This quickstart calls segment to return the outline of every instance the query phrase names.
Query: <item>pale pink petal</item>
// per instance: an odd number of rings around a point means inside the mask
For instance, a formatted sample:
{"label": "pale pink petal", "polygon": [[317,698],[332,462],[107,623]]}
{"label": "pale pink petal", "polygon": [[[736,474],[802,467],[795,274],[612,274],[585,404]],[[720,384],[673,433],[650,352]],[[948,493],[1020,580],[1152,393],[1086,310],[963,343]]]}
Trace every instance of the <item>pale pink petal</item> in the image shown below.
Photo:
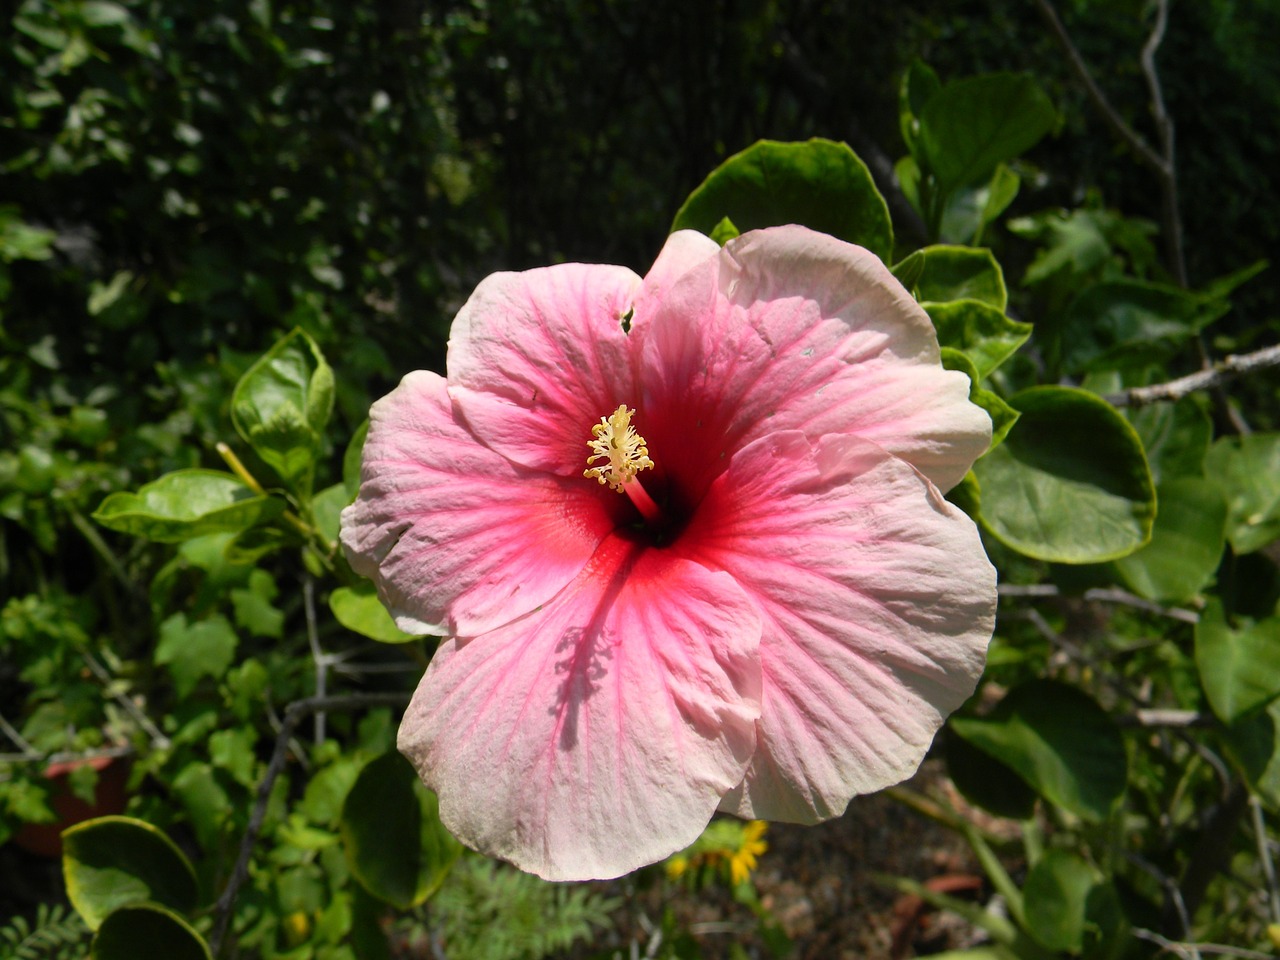
{"label": "pale pink petal", "polygon": [[989,443],[991,426],[986,413],[968,401],[969,379],[962,373],[942,370],[932,322],[873,253],[801,227],[780,227],[750,232],[728,243],[716,259],[704,261],[674,284],[655,311],[636,317],[632,335],[640,341],[641,410],[653,424],[645,434],[656,462],[663,458],[694,487],[713,478],[740,447],[773,431],[799,429],[812,439],[830,433],[850,433],[870,439],[913,465],[944,490],[957,483]]}
{"label": "pale pink petal", "polygon": [[357,501],[342,512],[341,540],[353,569],[377,583],[380,595],[402,628],[414,632],[474,635],[511,621],[557,594],[580,573],[617,520],[620,498],[581,478],[566,479],[521,468],[476,441],[464,427],[455,422],[444,378],[429,372],[415,372],[407,375],[397,389],[374,405],[363,458],[361,491]]}
{"label": "pale pink petal", "polygon": [[810,823],[841,814],[850,798],[900,781],[914,772],[943,720],[970,695],[981,673],[996,611],[995,572],[986,557],[974,524],[907,463],[854,436],[826,436],[813,445],[796,432],[772,435],[743,449],[712,487],[690,525],[672,549],[712,568],[728,571],[757,600],[764,621],[761,649],[764,690],[759,746],[743,788],[728,795],[722,808],[749,817]]}
{"label": "pale pink petal", "polygon": [[729,576],[615,537],[605,543],[581,578],[554,600],[518,622],[465,642],[449,641],[438,650],[401,724],[398,746],[438,795],[442,822],[465,844],[551,880],[612,878],[662,858],[694,841],[726,792],[741,780],[755,744],[754,722],[759,715],[758,616],[755,606]]}
{"label": "pale pink petal", "polygon": [[717,243],[705,235],[693,230],[681,230],[673,233],[668,237],[658,257],[644,277],[642,286],[635,299],[634,311],[637,317],[643,317],[660,308],[671,288],[678,280],[693,269],[717,258],[721,248]]}
{"label": "pale pink petal", "polygon": [[453,321],[447,357],[449,391],[461,418],[481,442],[519,464],[567,476],[581,474],[586,464],[591,426],[623,403],[634,406],[636,399],[628,341],[622,325],[642,281],[627,268],[572,263],[522,272],[493,274],[481,283]]}

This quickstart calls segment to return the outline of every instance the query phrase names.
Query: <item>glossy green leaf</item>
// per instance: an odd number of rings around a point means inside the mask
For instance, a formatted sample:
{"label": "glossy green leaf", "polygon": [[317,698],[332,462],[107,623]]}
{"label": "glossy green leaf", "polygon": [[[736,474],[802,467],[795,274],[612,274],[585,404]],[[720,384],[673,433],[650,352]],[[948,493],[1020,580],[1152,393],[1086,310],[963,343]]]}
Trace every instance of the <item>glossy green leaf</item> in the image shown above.
{"label": "glossy green leaf", "polygon": [[999,164],[990,179],[977,185],[957,188],[946,198],[938,231],[938,238],[945,243],[977,244],[985,228],[1004,212],[1016,197],[1021,185],[1021,178],[1005,164]]}
{"label": "glossy green leaf", "polygon": [[1068,307],[1061,336],[1061,367],[1069,373],[1149,365],[1166,359],[1196,332],[1204,317],[1202,300],[1192,294],[1174,287],[1123,279],[1097,283],[1082,291]]}
{"label": "glossy green leaf", "polygon": [[720,220],[707,236],[721,246],[740,235],[741,232],[728,216]]}
{"label": "glossy green leaf", "polygon": [[112,816],[85,821],[63,831],[63,868],[68,898],[90,929],[97,930],[109,914],[123,906],[144,901],[154,901],[184,912],[195,909],[198,891],[195,874],[190,862],[165,834],[150,824],[129,817]]}
{"label": "glossy green leaf", "polygon": [[198,932],[180,915],[157,903],[136,903],[116,910],[105,919],[94,937],[91,950],[94,960],[212,960],[210,949]]}
{"label": "glossy green leaf", "polygon": [[1158,510],[1150,542],[1140,550],[1116,561],[1116,569],[1128,587],[1134,592],[1149,599],[1176,602],[1187,600],[1197,595],[1209,584],[1219,566],[1225,544],[1226,504],[1220,491],[1206,480],[1196,477],[1181,477],[1157,485]]}
{"label": "glossy green leaf", "polygon": [[1099,878],[1094,868],[1079,856],[1066,850],[1050,849],[1037,861],[1028,874],[1023,890],[1025,919],[1028,931],[1037,942],[1051,950],[1079,953],[1084,946],[1087,904],[1090,893]]}
{"label": "glossy green leaf", "polygon": [[331,543],[336,543],[340,529],[340,513],[354,498],[349,492],[345,483],[338,483],[322,490],[313,497],[311,503],[311,512],[315,527],[325,539]]}
{"label": "glossy green leaf", "polygon": [[1097,703],[1081,690],[1055,681],[1037,680],[1013,688],[987,717],[952,717],[950,727],[957,734],[1013,770],[1045,799],[1090,822],[1105,820],[1124,791],[1127,780],[1127,754],[1119,729]]}
{"label": "glossy green leaf", "polygon": [[671,230],[694,229],[709,235],[726,216],[740,232],[794,222],[868,248],[886,262],[891,253],[893,236],[886,202],[876,188],[867,167],[846,144],[817,138],[804,142],[761,141],[726,160],[693,191],[677,214]]}
{"label": "glossy green leaf", "polygon": [[221,678],[233,661],[238,638],[230,623],[221,615],[215,614],[205,619],[189,622],[185,614],[180,612],[172,615],[160,624],[158,641],[153,656],[155,663],[168,666],[180,697],[187,697],[201,677]]}
{"label": "glossy green leaf", "polygon": [[440,887],[462,848],[439,822],[436,797],[421,784],[411,764],[394,750],[368,763],[359,775],[344,804],[341,827],[348,863],[354,875],[368,892],[402,910],[408,910],[425,901]]}
{"label": "glossy green leaf", "polygon": [[241,531],[279,515],[287,505],[282,498],[259,495],[232,474],[204,469],[191,469],[171,472],[144,486],[136,492],[117,492],[107,497],[92,516],[95,521],[111,529],[161,542],[176,542],[211,533]]}
{"label": "glossy green leaf", "polygon": [[901,134],[910,151],[915,152],[919,126],[918,118],[927,103],[942,87],[936,72],[917,57],[910,65],[904,74],[899,90],[899,120]]}
{"label": "glossy green leaf", "polygon": [[419,638],[399,629],[377,595],[373,584],[367,580],[354,587],[339,587],[332,591],[329,598],[330,608],[338,622],[351,631],[384,643],[402,643]]}
{"label": "glossy green leaf", "polygon": [[978,76],[948,83],[929,99],[919,114],[919,158],[924,171],[933,173],[943,196],[955,189],[989,180],[998,164],[1015,158],[1036,144],[1056,123],[1058,114],[1038,83],[1031,76],[996,73]]}
{"label": "glossy green leaf", "polygon": [[921,274],[915,285],[920,301],[976,300],[988,304],[1003,314],[1007,304],[1007,291],[1001,267],[990,250],[962,246],[934,245],[918,251],[924,262]]}
{"label": "glossy green leaf", "polygon": [[941,346],[962,350],[973,360],[981,378],[987,377],[1028,339],[1033,326],[1012,319],[991,305],[975,299],[963,299],[946,302],[922,302],[921,306],[925,309],[934,323]]}
{"label": "glossy green leaf", "polygon": [[296,329],[278,342],[249,368],[237,384],[231,399],[231,418],[239,434],[292,490],[309,494],[316,462],[322,448],[324,431],[333,406],[335,386],[333,373],[316,344],[303,330]]}
{"label": "glossy green leaf", "polygon": [[1203,475],[1205,459],[1211,443],[1213,430],[1212,422],[1204,406],[1194,397],[1185,397],[1173,403],[1158,403],[1126,412],[1146,451],[1153,478],[1157,483],[1180,477],[1199,477]]}
{"label": "glossy green leaf", "polygon": [[1106,402],[1086,391],[1054,386],[1032,388],[1009,399],[1008,403],[1022,415],[1003,443],[975,464],[974,471],[982,490],[982,524],[1003,543],[1030,557],[1064,563],[1092,563],[1115,559],[1135,551],[1149,540],[1156,511],[1155,491],[1140,442],[1129,423]]}
{"label": "glossy green leaf", "polygon": [[1229,512],[1228,535],[1234,550],[1241,554],[1250,553],[1280,539],[1280,433],[1259,433],[1246,436],[1224,437],[1212,445],[1205,461],[1206,475],[1221,488],[1227,499]]}
{"label": "glossy green leaf", "polygon": [[1211,598],[1201,615],[1195,631],[1195,660],[1204,691],[1215,714],[1228,724],[1280,697],[1280,616],[1253,622],[1243,618],[1234,626],[1228,622],[1220,600]]}
{"label": "glossy green leaf", "polygon": [[923,274],[925,266],[925,257],[923,251],[916,250],[891,267],[892,274],[904,288],[915,296],[917,284]]}

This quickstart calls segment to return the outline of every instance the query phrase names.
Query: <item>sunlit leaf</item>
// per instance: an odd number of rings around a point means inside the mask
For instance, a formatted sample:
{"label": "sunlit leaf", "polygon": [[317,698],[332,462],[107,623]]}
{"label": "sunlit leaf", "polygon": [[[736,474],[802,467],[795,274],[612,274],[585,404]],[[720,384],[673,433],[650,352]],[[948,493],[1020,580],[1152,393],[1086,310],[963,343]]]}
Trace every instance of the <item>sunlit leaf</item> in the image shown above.
{"label": "sunlit leaf", "polygon": [[1280,433],[1257,433],[1245,436],[1224,437],[1213,444],[1205,460],[1206,476],[1220,486],[1227,498],[1229,511],[1228,536],[1235,551],[1242,554],[1257,550],[1280,538]]}
{"label": "sunlit leaf", "polygon": [[1157,488],[1158,509],[1150,542],[1140,550],[1116,561],[1116,568],[1131,590],[1148,599],[1176,602],[1194,597],[1211,581],[1219,565],[1225,544],[1226,504],[1219,490],[1206,480],[1196,477],[1182,477],[1159,484]]}
{"label": "sunlit leaf", "polygon": [[741,232],[782,224],[800,224],[865,247],[887,261],[891,254],[893,234],[887,206],[865,165],[846,144],[816,138],[803,142],[760,141],[725,161],[692,192],[677,214],[671,230],[694,229],[709,235],[727,216]]}
{"label": "sunlit leaf", "polygon": [[282,499],[258,494],[232,474],[212,470],[193,469],[175,471],[145,485],[136,492],[118,492],[106,497],[92,518],[108,528],[162,542],[177,542],[211,533],[241,531],[279,515],[287,505]]}
{"label": "sunlit leaf", "polygon": [[1195,632],[1195,659],[1203,687],[1215,714],[1228,724],[1280,697],[1280,617],[1272,617],[1256,622],[1245,620],[1234,626],[1228,622],[1220,601],[1212,597],[1202,613]]}

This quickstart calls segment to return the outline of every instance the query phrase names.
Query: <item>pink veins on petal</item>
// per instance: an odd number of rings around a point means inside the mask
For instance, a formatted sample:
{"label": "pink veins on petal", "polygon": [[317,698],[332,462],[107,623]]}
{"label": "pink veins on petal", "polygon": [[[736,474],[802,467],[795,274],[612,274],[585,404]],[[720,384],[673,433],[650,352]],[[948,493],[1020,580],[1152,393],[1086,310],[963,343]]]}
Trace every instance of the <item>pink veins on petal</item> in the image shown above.
{"label": "pink veins on petal", "polygon": [[464,843],[549,879],[613,878],[690,845],[718,809],[749,817],[811,823],[840,814],[852,796],[894,784],[914,772],[944,718],[973,692],[995,620],[995,576],[971,521],[942,498],[990,443],[990,419],[968,400],[968,377],[942,369],[932,323],[873,254],[798,226],[746,233],[723,247],[693,232],[674,233],[645,279],[619,267],[572,264],[486,278],[453,322],[445,377],[415,372],[372,408],[359,497],[342,516],[342,541],[353,568],[371,580],[402,628],[445,636],[401,724],[398,745],[437,795],[443,823]]}

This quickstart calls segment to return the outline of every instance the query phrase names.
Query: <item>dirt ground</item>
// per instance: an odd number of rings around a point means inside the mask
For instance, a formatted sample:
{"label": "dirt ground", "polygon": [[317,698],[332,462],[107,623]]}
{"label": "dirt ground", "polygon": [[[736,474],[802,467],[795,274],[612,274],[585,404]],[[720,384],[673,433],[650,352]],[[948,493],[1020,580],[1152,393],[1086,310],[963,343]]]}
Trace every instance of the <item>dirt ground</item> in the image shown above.
{"label": "dirt ground", "polygon": [[[927,819],[892,798],[881,794],[854,799],[843,817],[811,827],[772,823],[766,836],[769,850],[762,856],[754,879],[762,902],[793,943],[792,960],[904,960],[982,943],[981,933],[956,916],[936,912],[881,882],[884,875],[905,877],[947,890],[963,899],[986,902],[991,892],[967,844],[954,832]],[[634,892],[620,923],[617,960],[660,955],[653,931],[665,907],[675,912],[682,928],[690,932],[705,960],[772,957],[752,912],[724,893],[709,891],[664,903]],[[905,786],[918,792],[943,797],[958,807],[964,803],[932,760]],[[590,956],[600,956],[598,943]]]}

